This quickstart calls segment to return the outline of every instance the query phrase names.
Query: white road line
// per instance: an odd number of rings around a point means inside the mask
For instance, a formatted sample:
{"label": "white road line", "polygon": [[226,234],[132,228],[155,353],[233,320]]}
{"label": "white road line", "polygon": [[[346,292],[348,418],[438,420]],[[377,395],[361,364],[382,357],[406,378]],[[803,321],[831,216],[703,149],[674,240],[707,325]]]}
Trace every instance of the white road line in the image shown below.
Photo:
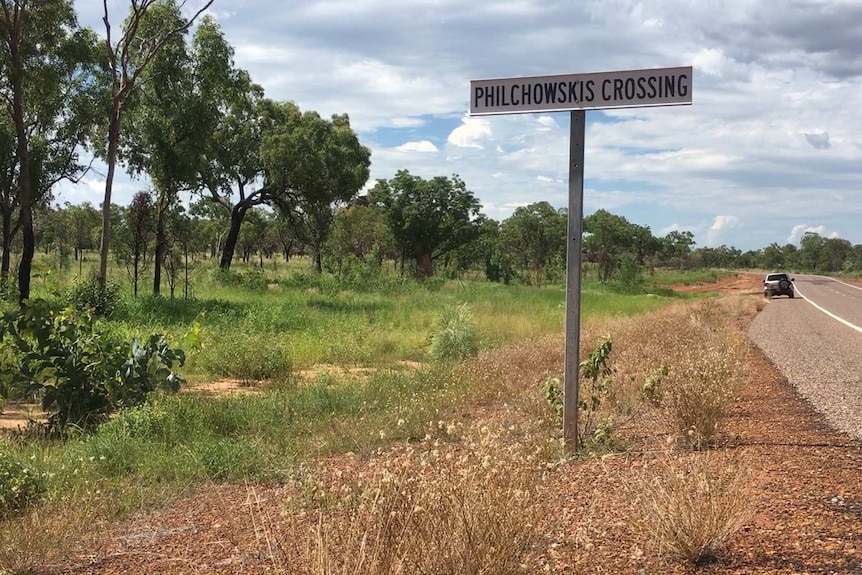
{"label": "white road line", "polygon": [[822,278],[824,279],[828,279],[849,287],[862,291],[862,287],[861,287],[844,282],[835,278],[824,276],[813,276],[816,277]]}
{"label": "white road line", "polygon": [[806,302],[807,302],[820,311],[841,323],[857,331],[858,332],[862,333],[862,328],[830,312],[812,301],[802,294],[798,288],[798,286],[794,286],[796,292],[804,298]]}

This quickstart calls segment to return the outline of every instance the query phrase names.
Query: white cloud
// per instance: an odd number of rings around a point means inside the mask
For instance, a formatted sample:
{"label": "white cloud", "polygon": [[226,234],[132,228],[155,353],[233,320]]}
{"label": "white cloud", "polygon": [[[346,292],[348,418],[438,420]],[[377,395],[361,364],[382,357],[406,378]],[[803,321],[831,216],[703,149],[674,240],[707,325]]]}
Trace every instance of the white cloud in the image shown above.
{"label": "white cloud", "polygon": [[427,140],[408,142],[397,147],[396,150],[403,152],[421,152],[423,153],[438,152],[439,150],[433,143]]}
{"label": "white cloud", "polygon": [[739,217],[732,215],[717,215],[714,219],[712,224],[707,232],[707,236],[705,245],[710,246],[716,246],[722,244],[732,244],[732,237],[726,232],[742,227],[743,223]]}
{"label": "white cloud", "polygon": [[807,233],[811,232],[827,238],[835,238],[840,237],[837,231],[828,231],[824,225],[814,226],[809,226],[805,224],[800,224],[793,227],[790,234],[787,238],[787,243],[794,244],[798,244],[802,237]]}
{"label": "white cloud", "polygon": [[449,135],[447,140],[449,144],[459,147],[470,148],[483,148],[482,142],[490,138],[492,134],[491,128],[489,123],[486,119],[465,117],[462,120],[462,125],[454,129]]}

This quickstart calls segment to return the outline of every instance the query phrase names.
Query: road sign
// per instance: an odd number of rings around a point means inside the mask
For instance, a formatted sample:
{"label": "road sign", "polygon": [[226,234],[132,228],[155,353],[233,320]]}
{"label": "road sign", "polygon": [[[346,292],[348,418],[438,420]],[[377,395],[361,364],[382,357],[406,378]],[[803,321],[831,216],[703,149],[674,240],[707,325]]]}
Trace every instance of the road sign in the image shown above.
{"label": "road sign", "polygon": [[584,168],[586,110],[634,107],[688,105],[692,104],[693,67],[678,67],[566,75],[495,79],[471,81],[470,115],[485,115],[565,111],[570,111],[569,196],[568,203],[567,258],[563,431],[566,448],[574,453],[578,447],[578,378],[580,331],[580,314]]}
{"label": "road sign", "polygon": [[679,67],[578,74],[480,80],[471,81],[470,115],[482,115],[600,109],[680,105],[690,105],[692,101],[692,67]]}

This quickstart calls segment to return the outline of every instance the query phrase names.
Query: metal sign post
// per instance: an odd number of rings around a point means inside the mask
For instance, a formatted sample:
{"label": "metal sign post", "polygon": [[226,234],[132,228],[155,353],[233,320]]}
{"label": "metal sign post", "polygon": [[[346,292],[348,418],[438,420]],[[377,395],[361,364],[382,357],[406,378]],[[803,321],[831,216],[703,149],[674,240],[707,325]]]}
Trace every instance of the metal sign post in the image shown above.
{"label": "metal sign post", "polygon": [[578,449],[578,414],[581,276],[586,109],[688,105],[692,103],[693,67],[681,67],[568,75],[509,78],[471,81],[470,115],[484,115],[570,111],[570,136],[567,243],[567,259],[563,433],[566,450],[573,453]]}

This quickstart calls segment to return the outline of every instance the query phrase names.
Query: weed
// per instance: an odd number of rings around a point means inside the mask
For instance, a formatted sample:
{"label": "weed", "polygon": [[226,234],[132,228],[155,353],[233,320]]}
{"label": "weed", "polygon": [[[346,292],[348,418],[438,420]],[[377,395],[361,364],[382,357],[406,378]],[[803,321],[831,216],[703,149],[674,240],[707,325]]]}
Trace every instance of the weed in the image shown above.
{"label": "weed", "polygon": [[493,573],[503,575],[529,572],[525,559],[541,538],[540,524],[543,512],[530,462],[501,450],[495,432],[483,428],[475,442],[468,442],[455,457],[438,449],[417,449],[376,471],[369,481],[357,490],[348,489],[339,507],[319,514],[319,523],[309,550],[309,561],[315,575],[346,573],[388,574],[393,573]]}
{"label": "weed", "polygon": [[110,317],[121,300],[120,289],[117,284],[110,282],[101,285],[96,275],[92,275],[86,279],[79,279],[68,289],[66,297],[70,306],[81,311],[88,311],[102,317]]}
{"label": "weed", "polygon": [[633,495],[638,516],[635,524],[642,537],[650,542],[662,557],[695,564],[702,564],[716,559],[724,543],[742,524],[749,515],[754,491],[750,485],[751,472],[747,457],[735,453],[725,454],[707,452],[652,463],[634,477],[628,488]]}
{"label": "weed", "polygon": [[438,318],[435,331],[430,336],[431,343],[429,353],[433,359],[440,361],[457,360],[463,360],[477,355],[479,347],[478,337],[469,304],[465,303],[459,306],[448,305]]}
{"label": "weed", "polygon": [[692,449],[700,449],[708,445],[719,430],[733,406],[741,374],[744,343],[739,333],[724,330],[716,332],[703,331],[697,341],[693,341],[685,348],[679,351],[679,355],[674,361],[673,370],[663,377],[661,404],[680,445]]}
{"label": "weed", "polygon": [[37,503],[46,490],[43,474],[34,466],[32,461],[28,461],[0,446],[0,521],[21,513]]}

